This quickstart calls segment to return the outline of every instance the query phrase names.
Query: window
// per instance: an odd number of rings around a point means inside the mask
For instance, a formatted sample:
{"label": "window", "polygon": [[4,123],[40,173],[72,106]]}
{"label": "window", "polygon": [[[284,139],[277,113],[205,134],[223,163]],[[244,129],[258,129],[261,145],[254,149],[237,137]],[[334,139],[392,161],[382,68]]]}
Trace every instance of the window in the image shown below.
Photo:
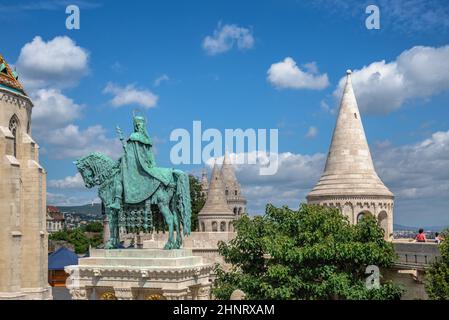
{"label": "window", "polygon": [[11,132],[14,138],[13,145],[13,153],[14,157],[17,157],[17,136],[19,124],[18,118],[15,114],[10,120],[9,125],[9,129]]}
{"label": "window", "polygon": [[235,197],[236,196],[238,195],[238,191],[236,189],[234,192]]}

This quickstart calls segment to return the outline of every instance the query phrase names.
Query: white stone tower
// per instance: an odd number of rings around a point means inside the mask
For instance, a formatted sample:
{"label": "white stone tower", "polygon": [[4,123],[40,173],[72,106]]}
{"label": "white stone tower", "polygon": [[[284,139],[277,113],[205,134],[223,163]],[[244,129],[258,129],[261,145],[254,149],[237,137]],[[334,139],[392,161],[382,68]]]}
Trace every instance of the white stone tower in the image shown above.
{"label": "white stone tower", "polygon": [[246,213],[246,206],[247,202],[245,198],[241,195],[241,187],[236,177],[233,165],[232,164],[228,152],[225,153],[225,154],[221,171],[221,175],[225,185],[225,194],[227,199],[228,207],[233,211],[234,215],[237,219]]}
{"label": "white stone tower", "polygon": [[48,244],[46,228],[46,173],[39,163],[38,156],[38,146],[31,137],[31,114],[33,105],[19,81],[16,72],[11,69],[1,55],[0,58],[0,299],[51,299],[51,293],[47,278],[48,272],[47,264],[48,250]]}
{"label": "white stone tower", "polygon": [[228,208],[225,192],[225,187],[220,172],[216,163],[215,163],[213,168],[211,180],[209,186],[207,199],[204,206],[198,215],[199,229],[202,232],[228,232],[233,231],[232,223],[234,220],[234,213]]}
{"label": "white stone tower", "polygon": [[208,177],[207,174],[206,170],[202,170],[201,183],[201,188],[203,196],[207,198],[207,194],[209,187]]}
{"label": "white stone tower", "polygon": [[340,109],[324,171],[319,181],[307,197],[308,203],[336,207],[340,209],[349,219],[351,223],[355,224],[365,215],[374,215],[378,220],[380,225],[385,231],[386,238],[391,238],[393,231],[393,217],[394,195],[382,182],[375,170],[366,138],[351,80],[351,71],[348,69],[346,83],[341,102]]}

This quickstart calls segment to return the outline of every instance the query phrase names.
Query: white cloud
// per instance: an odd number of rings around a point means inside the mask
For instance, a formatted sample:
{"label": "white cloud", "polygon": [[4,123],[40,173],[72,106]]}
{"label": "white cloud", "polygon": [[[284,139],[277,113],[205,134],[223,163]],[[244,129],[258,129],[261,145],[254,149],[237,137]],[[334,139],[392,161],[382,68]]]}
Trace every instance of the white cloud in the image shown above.
{"label": "white cloud", "polygon": [[268,81],[274,86],[278,88],[303,89],[313,89],[318,90],[326,88],[329,84],[329,82],[327,74],[319,74],[315,63],[305,64],[304,71],[299,68],[294,60],[290,57],[286,57],[283,61],[272,64],[267,73],[268,75]]}
{"label": "white cloud", "polygon": [[449,225],[449,217],[446,212],[449,204],[449,130],[445,132],[436,132],[429,138],[414,144],[399,146],[392,146],[390,142],[378,144],[373,150],[374,160],[379,174],[386,184],[396,195],[395,211],[396,223],[426,226],[433,225]]}
{"label": "white cloud", "polygon": [[64,206],[73,206],[84,205],[94,203],[98,203],[98,198],[95,190],[84,190],[86,191],[76,193],[76,194],[71,193],[69,194],[59,193],[47,192],[47,205]]}
{"label": "white cloud", "polygon": [[306,139],[307,138],[311,139],[316,137],[318,133],[318,129],[316,127],[312,126],[310,126],[306,135]]}
{"label": "white cloud", "polygon": [[21,50],[16,66],[19,74],[26,88],[33,89],[46,87],[50,86],[60,88],[73,86],[77,84],[81,78],[89,72],[88,66],[89,54],[86,49],[79,46],[70,38],[66,36],[58,36],[46,43],[40,36],[36,36],[31,42],[24,45]]}
{"label": "white cloud", "polygon": [[240,27],[234,24],[231,25],[227,24],[222,26],[219,22],[218,28],[214,31],[212,36],[207,36],[203,41],[202,45],[207,54],[214,55],[226,52],[230,50],[235,46],[240,50],[249,49],[253,47],[255,41],[251,30],[246,28]]}
{"label": "white cloud", "polygon": [[108,131],[99,125],[91,126],[84,130],[73,124],[70,124],[65,127],[50,131],[44,136],[46,144],[49,148],[47,151],[49,157],[58,159],[82,157],[91,152],[100,152],[115,159],[122,151],[122,147],[118,139],[109,139],[106,134]]}
{"label": "white cloud", "polygon": [[[359,106],[363,112],[377,114],[383,114],[391,112],[400,108],[408,102],[418,98],[428,98],[439,93],[449,91],[449,74],[447,66],[449,59],[449,45],[437,48],[431,47],[417,46],[405,51],[398,56],[396,60],[388,63],[384,61],[378,61],[364,67],[360,70],[355,70],[352,75],[352,80]],[[346,78],[342,78],[337,88],[334,92],[334,96],[336,100],[340,99]]]}
{"label": "white cloud", "polygon": [[33,129],[37,132],[38,136],[42,130],[48,131],[49,130],[59,128],[68,123],[80,117],[81,115],[82,106],[77,104],[71,99],[62,94],[60,90],[54,89],[39,89],[31,94],[31,98],[33,99],[34,106],[32,115],[33,125]]}
{"label": "white cloud", "polygon": [[169,81],[170,79],[168,75],[164,74],[163,75],[157,78],[154,82],[154,86],[159,87],[161,83],[165,81]]}
{"label": "white cloud", "polygon": [[111,105],[115,107],[119,107],[127,105],[136,104],[145,108],[150,108],[155,107],[158,101],[159,97],[150,91],[137,89],[134,85],[128,85],[125,87],[121,87],[117,85],[112,83],[108,83],[103,92],[105,93],[109,93],[114,95],[113,99],[110,101]]}
{"label": "white cloud", "polygon": [[73,176],[68,176],[62,179],[56,180],[49,180],[48,185],[48,187],[52,188],[63,189],[84,189],[85,187],[84,182],[80,174],[78,173]]}

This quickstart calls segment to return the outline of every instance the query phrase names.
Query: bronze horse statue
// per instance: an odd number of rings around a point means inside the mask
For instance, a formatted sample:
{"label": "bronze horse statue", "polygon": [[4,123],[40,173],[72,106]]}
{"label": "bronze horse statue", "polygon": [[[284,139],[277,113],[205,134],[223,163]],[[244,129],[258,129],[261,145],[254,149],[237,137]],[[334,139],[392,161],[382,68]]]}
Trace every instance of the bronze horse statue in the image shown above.
{"label": "bronze horse statue", "polygon": [[[144,195],[144,200],[138,203],[125,203],[123,194],[124,190],[123,185],[124,180],[129,179],[122,170],[124,158],[115,161],[103,154],[94,152],[76,161],[76,166],[82,177],[87,188],[98,187],[98,194],[104,205],[105,213],[109,219],[110,239],[104,247],[108,249],[117,248],[120,242],[119,231],[124,229],[128,233],[149,232],[153,229],[151,205],[157,205],[168,227],[169,237],[164,249],[179,249],[182,244],[182,235],[190,235],[191,227],[191,209],[189,179],[188,175],[180,170],[164,168],[154,168],[169,177],[169,183],[165,184],[158,182],[152,190],[142,190],[139,185],[135,186]],[[176,239],[173,238],[176,229]]]}

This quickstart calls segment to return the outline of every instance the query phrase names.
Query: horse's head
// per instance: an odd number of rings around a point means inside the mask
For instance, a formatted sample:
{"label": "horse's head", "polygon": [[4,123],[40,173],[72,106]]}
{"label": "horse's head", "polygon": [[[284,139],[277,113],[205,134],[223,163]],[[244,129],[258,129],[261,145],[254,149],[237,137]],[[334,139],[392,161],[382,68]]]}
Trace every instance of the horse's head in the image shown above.
{"label": "horse's head", "polygon": [[86,187],[89,188],[100,185],[108,178],[114,174],[115,172],[116,163],[110,158],[100,153],[94,152],[74,162],[84,181]]}

